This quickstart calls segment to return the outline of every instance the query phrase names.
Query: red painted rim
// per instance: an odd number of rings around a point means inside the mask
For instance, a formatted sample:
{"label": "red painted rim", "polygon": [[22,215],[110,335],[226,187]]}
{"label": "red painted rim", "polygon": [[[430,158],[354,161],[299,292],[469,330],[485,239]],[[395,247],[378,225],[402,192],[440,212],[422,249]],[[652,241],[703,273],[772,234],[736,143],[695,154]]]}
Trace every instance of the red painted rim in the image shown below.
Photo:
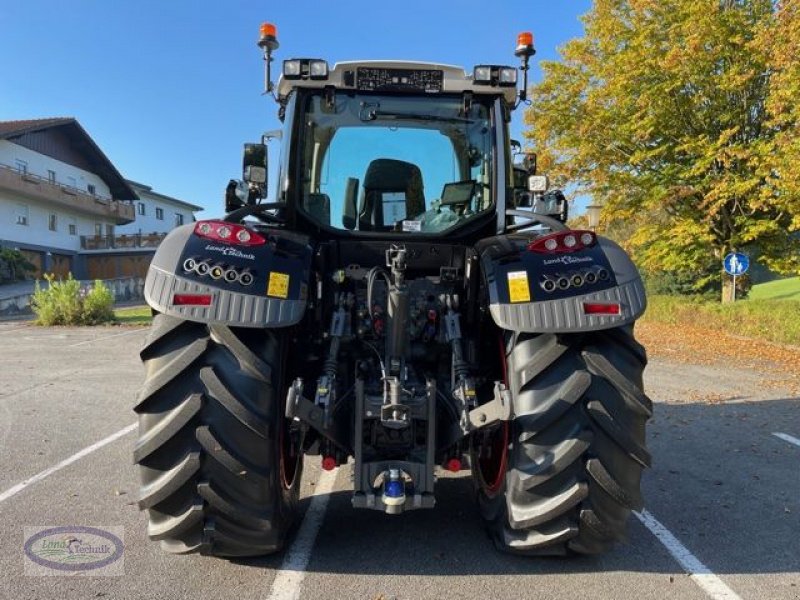
{"label": "red painted rim", "polygon": [[279,465],[282,485],[285,489],[289,489],[294,485],[296,477],[299,458],[299,454],[292,445],[290,436],[288,434],[289,421],[283,418],[279,431],[279,449],[280,454],[279,461]]}
{"label": "red painted rim", "polygon": [[[486,493],[493,496],[498,493],[503,485],[507,468],[508,457],[509,433],[510,429],[508,420],[492,433],[488,440],[479,448],[478,466],[481,479]],[[500,341],[501,362],[503,371],[503,381],[508,386],[508,378],[504,344],[501,336]],[[481,456],[486,449],[490,450],[489,456],[485,458]]]}

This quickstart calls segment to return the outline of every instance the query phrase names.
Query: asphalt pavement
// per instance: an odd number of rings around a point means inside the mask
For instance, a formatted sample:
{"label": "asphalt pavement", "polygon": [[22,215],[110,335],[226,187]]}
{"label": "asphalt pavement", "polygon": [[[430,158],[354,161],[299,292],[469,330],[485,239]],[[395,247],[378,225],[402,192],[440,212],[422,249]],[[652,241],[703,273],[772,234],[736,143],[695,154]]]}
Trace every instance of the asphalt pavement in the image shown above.
{"label": "asphalt pavement", "polygon": [[[373,511],[355,511],[350,504],[350,468],[345,466],[331,475],[320,471],[317,458],[307,459],[302,490],[305,519],[290,550],[275,556],[241,561],[165,554],[146,538],[146,518],[136,507],[137,475],[130,456],[135,435],[132,405],[143,374],[137,355],[147,329],[105,328],[40,328],[24,323],[0,323],[0,598],[127,598],[302,599],[545,598],[683,599],[700,598],[800,598],[800,444],[800,398],[765,382],[764,372],[731,369],[729,365],[699,365],[653,360],[646,371],[646,386],[657,407],[647,435],[655,463],[643,481],[647,513],[630,519],[628,543],[603,556],[562,559],[522,558],[497,553],[484,531],[473,498],[472,481],[465,475],[442,474],[437,486],[437,508],[390,517]],[[121,576],[25,575],[25,527],[65,526],[122,527],[124,548]]]}

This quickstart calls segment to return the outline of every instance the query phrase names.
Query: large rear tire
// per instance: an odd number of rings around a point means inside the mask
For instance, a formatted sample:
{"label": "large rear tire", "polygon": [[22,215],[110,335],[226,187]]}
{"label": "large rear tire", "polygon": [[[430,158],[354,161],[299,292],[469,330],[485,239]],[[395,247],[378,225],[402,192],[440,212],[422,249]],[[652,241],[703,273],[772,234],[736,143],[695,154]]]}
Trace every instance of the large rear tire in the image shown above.
{"label": "large rear tire", "polygon": [[225,326],[199,324],[157,314],[141,356],[146,369],[146,379],[134,410],[139,414],[139,437],[133,453],[141,476],[140,508],[148,511],[148,536],[161,542],[163,549],[174,554],[194,552],[229,557],[269,554],[281,549],[295,519],[302,463],[283,414],[282,349],[280,335],[268,330],[233,329]]}
{"label": "large rear tire", "polygon": [[498,549],[518,554],[561,555],[570,553],[595,554],[608,550],[616,541],[625,539],[628,514],[643,507],[640,489],[641,471],[652,462],[645,445],[645,423],[652,414],[652,401],[643,393],[642,374],[647,361],[644,348],[634,340],[632,326],[591,333],[559,336],[552,334],[507,334],[507,380],[513,396],[515,420],[499,428],[473,451],[473,467],[478,486],[478,505]]}

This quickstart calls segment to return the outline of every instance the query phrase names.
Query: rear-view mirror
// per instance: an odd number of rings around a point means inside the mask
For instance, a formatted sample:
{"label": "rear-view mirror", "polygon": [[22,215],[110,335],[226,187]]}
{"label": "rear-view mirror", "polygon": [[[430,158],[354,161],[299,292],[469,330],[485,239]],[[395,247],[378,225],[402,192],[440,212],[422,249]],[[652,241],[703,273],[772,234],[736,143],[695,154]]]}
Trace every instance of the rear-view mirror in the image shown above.
{"label": "rear-view mirror", "polygon": [[266,145],[262,143],[247,143],[244,145],[243,166],[243,179],[244,181],[262,186],[266,186],[267,178],[267,152]]}

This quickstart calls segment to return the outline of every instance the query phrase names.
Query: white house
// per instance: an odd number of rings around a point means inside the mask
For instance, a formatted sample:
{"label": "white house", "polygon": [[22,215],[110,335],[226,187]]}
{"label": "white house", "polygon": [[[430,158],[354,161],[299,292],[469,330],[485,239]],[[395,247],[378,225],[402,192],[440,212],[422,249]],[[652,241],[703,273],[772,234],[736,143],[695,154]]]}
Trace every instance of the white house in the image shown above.
{"label": "white house", "polygon": [[150,186],[130,180],[126,181],[136,193],[139,199],[134,202],[135,212],[135,220],[131,223],[116,227],[116,234],[131,234],[166,233],[175,227],[195,221],[194,212],[201,211],[202,207],[156,192]]}
{"label": "white house", "polygon": [[156,248],[166,233],[180,221],[189,222],[200,207],[159,194],[146,185],[126,181],[78,122],[71,117],[15,121],[0,121],[0,246],[18,249],[37,267],[36,276],[49,271],[63,278],[70,272],[78,279],[107,279],[124,276],[143,276]]}

